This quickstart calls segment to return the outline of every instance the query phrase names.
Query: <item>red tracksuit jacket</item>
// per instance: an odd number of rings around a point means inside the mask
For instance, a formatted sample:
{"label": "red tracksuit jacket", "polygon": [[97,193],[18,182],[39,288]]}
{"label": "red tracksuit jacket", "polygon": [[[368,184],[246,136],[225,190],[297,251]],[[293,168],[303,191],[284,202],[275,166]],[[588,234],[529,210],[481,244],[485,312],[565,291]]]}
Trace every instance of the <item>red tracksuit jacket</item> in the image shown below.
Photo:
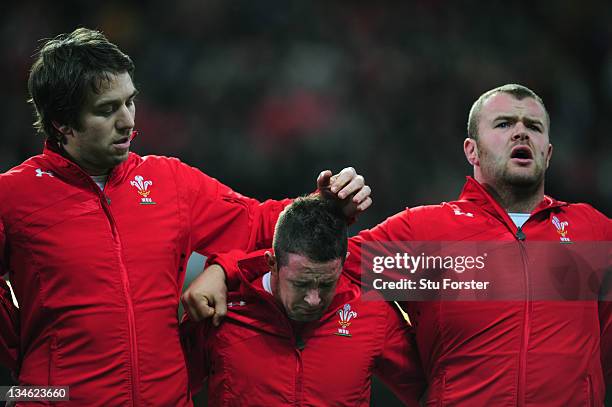
{"label": "red tracksuit jacket", "polygon": [[[612,309],[610,302],[584,301],[529,301],[529,276],[550,271],[529,269],[515,277],[524,279],[525,301],[437,302],[404,302],[415,329],[417,344],[429,385],[426,406],[603,406],[605,384],[602,361],[610,384],[612,345]],[[612,226],[609,219],[586,204],[569,204],[546,197],[532,213],[520,232],[507,214],[479,183],[469,177],[458,201],[409,209],[394,216],[372,229],[361,232],[349,245],[350,254],[345,265],[345,271],[359,279],[362,242],[374,241],[518,241],[521,236],[526,241],[560,241],[560,236],[553,222],[553,216],[567,223],[567,236],[573,241],[612,241]],[[511,273],[515,270],[501,269],[495,273]]]}
{"label": "red tracksuit jacket", "polygon": [[251,283],[248,279],[253,275],[261,275],[269,269],[262,253],[256,253],[241,261],[240,288],[228,294],[228,314],[219,328],[213,328],[210,322],[195,324],[187,320],[183,324],[183,332],[186,339],[194,390],[202,386],[202,379],[208,378],[208,406],[215,406],[370,406],[371,374],[377,375],[409,406],[416,406],[425,386],[410,327],[393,304],[380,301],[360,301],[360,288],[343,275],[339,281],[334,299],[320,320],[299,326],[288,319],[281,305],[263,288],[261,277]]}
{"label": "red tracksuit jacket", "polygon": [[[592,301],[529,301],[531,276],[552,271],[526,269],[524,274],[517,274],[525,288],[524,301],[491,301],[469,302],[447,301],[401,303],[408,313],[415,330],[417,345],[429,387],[424,399],[426,406],[538,406],[602,406],[605,395],[605,385],[612,385],[612,303]],[[508,215],[477,181],[469,177],[458,201],[408,209],[391,217],[372,229],[363,231],[349,240],[349,255],[343,269],[351,279],[360,281],[361,263],[367,255],[361,251],[364,242],[439,241],[515,241],[520,245],[519,236],[526,241],[542,241],[559,242],[560,236],[552,220],[553,216],[567,223],[567,237],[575,242],[612,242],[612,221],[587,204],[570,204],[545,197],[519,231]],[[229,286],[236,284],[236,255],[230,253],[210,259],[226,268]],[[495,270],[495,273],[513,273],[511,269]]]}
{"label": "red tracksuit jacket", "polygon": [[0,176],[0,275],[8,271],[21,309],[14,309],[4,283],[0,287],[0,361],[19,372],[19,384],[24,385],[70,385],[70,406],[122,406],[131,405],[182,406],[191,404],[188,392],[188,375],[179,337],[177,311],[188,258],[193,250],[206,254],[238,247],[252,249],[269,246],[278,214],[288,202],[269,201],[264,203],[239,195],[216,180],[176,159],[156,156],[141,157],[131,153],[128,159],[113,170],[103,191],[80,168],[47,145],[43,154],[30,159]]}

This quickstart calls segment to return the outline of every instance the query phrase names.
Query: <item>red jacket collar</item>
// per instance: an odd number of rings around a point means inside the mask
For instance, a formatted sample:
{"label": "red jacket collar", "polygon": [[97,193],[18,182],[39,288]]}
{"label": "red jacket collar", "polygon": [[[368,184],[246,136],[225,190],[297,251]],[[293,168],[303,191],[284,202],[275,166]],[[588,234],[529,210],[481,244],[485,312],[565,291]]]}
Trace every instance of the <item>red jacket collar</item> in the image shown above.
{"label": "red jacket collar", "polygon": [[[497,217],[501,217],[505,218],[508,216],[506,212],[496,200],[491,195],[482,184],[481,184],[472,177],[468,176],[459,197],[459,200],[471,202]],[[545,195],[543,199],[531,213],[533,215],[539,212],[561,206],[567,205],[567,203],[562,201],[557,200],[549,196]]]}
{"label": "red jacket collar", "polygon": [[[91,183],[91,177],[79,166],[64,154],[63,150],[56,143],[46,140],[43,151],[43,157],[45,157],[53,172],[67,179],[79,179],[86,180],[86,182]],[[124,181],[130,170],[137,166],[142,161],[141,157],[134,153],[130,152],[127,160],[121,163],[114,168],[109,175],[107,182],[108,185],[115,185]]]}

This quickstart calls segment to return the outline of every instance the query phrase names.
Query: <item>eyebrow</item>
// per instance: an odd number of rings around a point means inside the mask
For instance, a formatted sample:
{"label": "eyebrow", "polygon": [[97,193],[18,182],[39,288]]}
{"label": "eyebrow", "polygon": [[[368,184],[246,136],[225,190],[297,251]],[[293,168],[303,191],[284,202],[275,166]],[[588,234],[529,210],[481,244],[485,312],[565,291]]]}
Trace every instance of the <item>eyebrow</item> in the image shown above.
{"label": "eyebrow", "polygon": [[[520,121],[518,116],[502,115],[503,116],[498,116],[494,118],[493,122],[498,122],[496,121],[504,120],[514,122]],[[523,121],[529,124],[537,124],[541,126],[545,126],[541,120],[530,117],[523,117]]]}
{"label": "eyebrow", "polygon": [[299,278],[295,279],[288,279],[293,283],[312,283],[316,282],[321,283],[331,283],[335,281],[335,279],[333,278],[313,279],[302,279]]}
{"label": "eyebrow", "polygon": [[[114,99],[108,99],[104,100],[104,99],[95,104],[94,107],[99,107],[104,106],[109,104],[113,104],[118,102],[122,99],[116,98]],[[134,89],[134,90],[131,95],[127,98],[127,100],[135,98],[139,93],[139,89]]]}

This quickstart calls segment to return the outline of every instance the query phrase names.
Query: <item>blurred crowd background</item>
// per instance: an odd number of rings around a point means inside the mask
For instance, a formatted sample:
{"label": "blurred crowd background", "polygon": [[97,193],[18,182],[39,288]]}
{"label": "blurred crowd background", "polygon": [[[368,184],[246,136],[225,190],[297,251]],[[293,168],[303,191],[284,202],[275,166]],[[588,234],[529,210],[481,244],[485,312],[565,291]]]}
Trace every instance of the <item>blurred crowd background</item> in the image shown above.
{"label": "blurred crowd background", "polygon": [[589,202],[610,217],[612,206],[612,6],[606,1],[445,1],[441,0],[397,1],[320,1],[254,0],[107,1],[101,2],[24,0],[4,2],[0,6],[0,77],[4,78],[0,103],[0,171],[4,171],[42,150],[42,138],[32,130],[33,114],[27,100],[27,75],[40,40],[83,26],[100,29],[135,60],[138,89],[136,124],[140,134],[131,148],[141,154],[159,154],[179,157],[246,195],[261,199],[294,196],[313,190],[319,170],[355,166],[373,188],[374,205],[353,227],[353,232],[372,226],[406,207],[455,199],[471,169],[462,152],[469,107],[482,92],[505,83],[522,83],[542,96],[551,115],[551,141],[555,148],[547,179],[547,193],[561,200]]}

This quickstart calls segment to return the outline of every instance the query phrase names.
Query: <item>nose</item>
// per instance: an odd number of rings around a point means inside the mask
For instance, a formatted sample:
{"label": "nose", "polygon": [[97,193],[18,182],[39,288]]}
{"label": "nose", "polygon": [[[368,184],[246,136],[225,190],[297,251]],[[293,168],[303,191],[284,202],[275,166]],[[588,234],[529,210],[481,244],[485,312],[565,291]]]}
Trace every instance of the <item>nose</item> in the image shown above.
{"label": "nose", "polygon": [[135,125],[135,111],[129,107],[125,105],[123,105],[120,110],[116,124],[117,129],[132,129]]}
{"label": "nose", "polygon": [[313,307],[320,305],[321,301],[318,290],[314,289],[308,291],[304,299],[307,304]]}
{"label": "nose", "polygon": [[514,128],[514,130],[512,136],[512,140],[515,141],[519,140],[523,141],[529,139],[529,134],[523,122],[519,121],[518,121]]}

